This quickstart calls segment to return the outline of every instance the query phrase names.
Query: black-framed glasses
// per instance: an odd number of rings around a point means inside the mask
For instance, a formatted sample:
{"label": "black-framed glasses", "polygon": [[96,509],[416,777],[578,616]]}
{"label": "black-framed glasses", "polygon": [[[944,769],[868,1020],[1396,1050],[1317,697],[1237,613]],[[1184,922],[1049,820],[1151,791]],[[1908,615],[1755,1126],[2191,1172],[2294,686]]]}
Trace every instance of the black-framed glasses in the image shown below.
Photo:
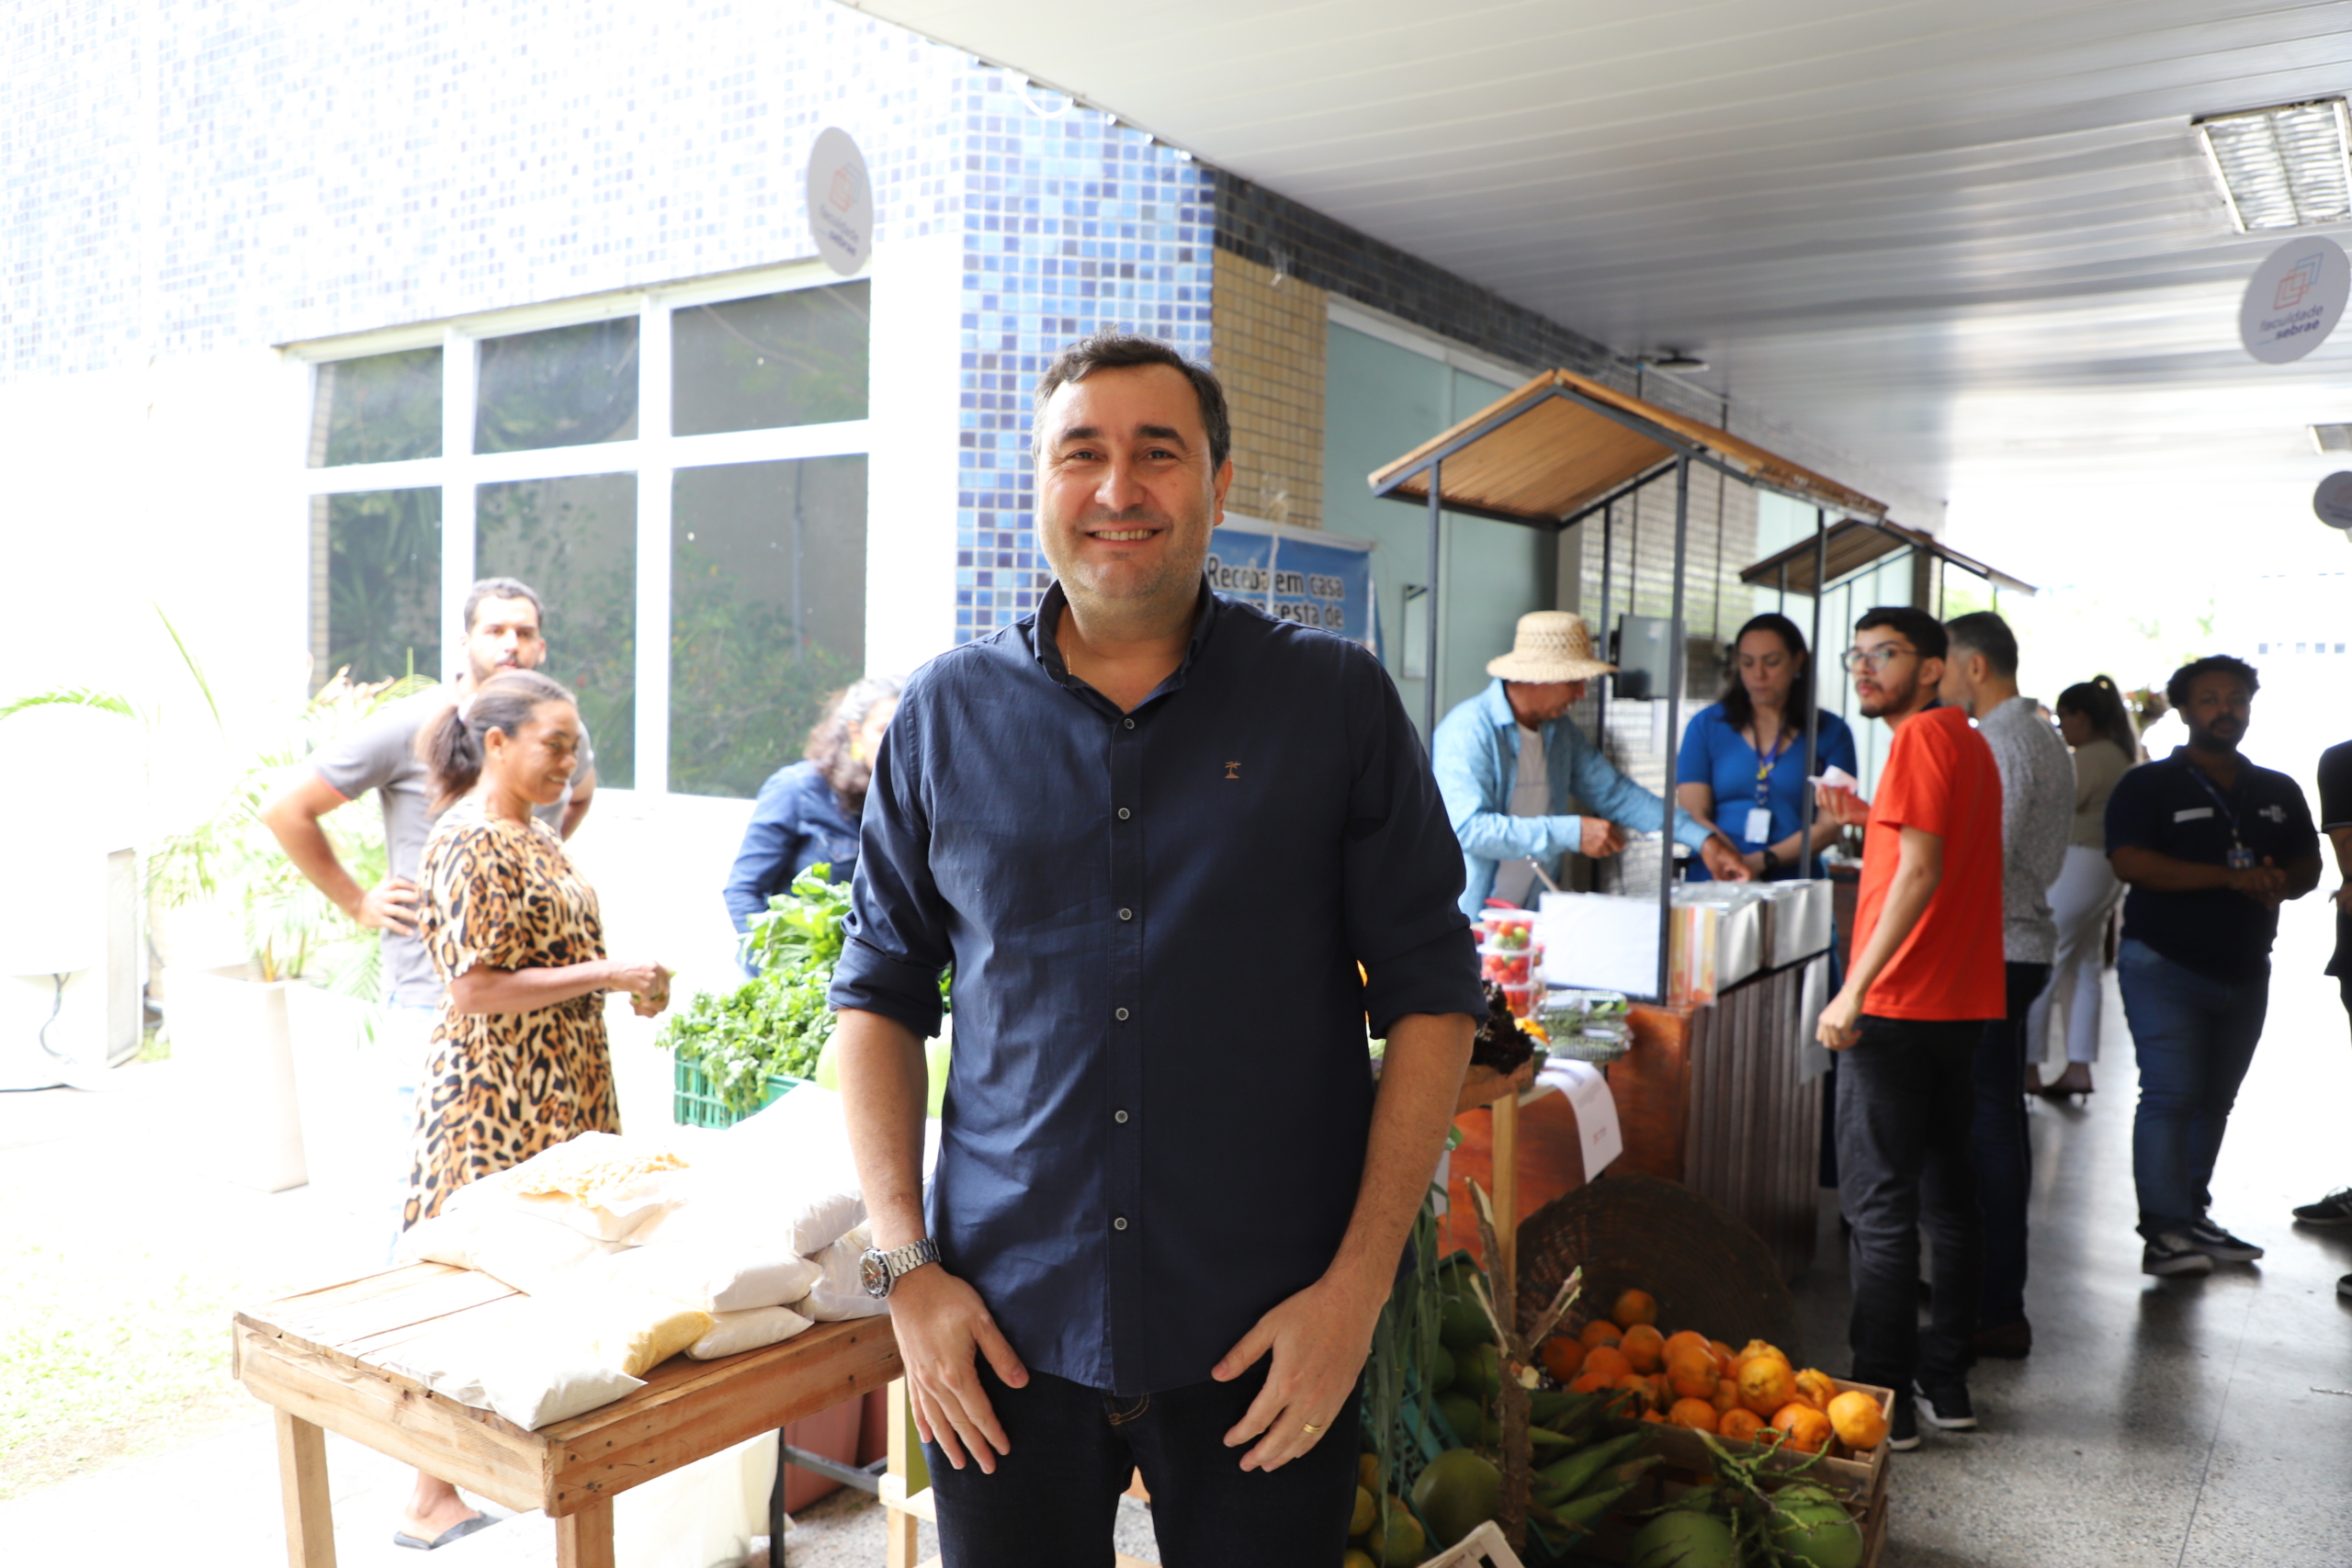
{"label": "black-framed glasses", "polygon": [[1842,655],[1843,665],[1850,672],[1859,673],[1866,668],[1874,672],[1883,672],[1898,657],[1917,654],[1915,649],[1899,645],[1885,645],[1873,649],[1849,649]]}

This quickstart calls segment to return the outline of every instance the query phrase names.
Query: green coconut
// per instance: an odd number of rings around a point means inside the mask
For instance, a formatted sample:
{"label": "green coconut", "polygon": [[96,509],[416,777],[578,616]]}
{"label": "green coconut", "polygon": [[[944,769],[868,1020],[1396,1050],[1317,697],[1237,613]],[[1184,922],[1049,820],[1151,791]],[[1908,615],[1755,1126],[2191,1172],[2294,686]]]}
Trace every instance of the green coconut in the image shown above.
{"label": "green coconut", "polygon": [[1442,1301],[1440,1321],[1440,1337],[1442,1345],[1458,1355],[1480,1344],[1492,1342],[1492,1327],[1479,1303],[1465,1292],[1448,1295]]}
{"label": "green coconut", "polygon": [[1479,1403],[1458,1390],[1439,1396],[1436,1402],[1438,1411],[1459,1440],[1466,1444],[1476,1441],[1485,1418]]}
{"label": "green coconut", "polygon": [[1445,1392],[1454,1384],[1457,1375],[1457,1364],[1454,1355],[1441,1343],[1436,1348],[1434,1356],[1424,1370],[1424,1382],[1427,1392],[1432,1395]]}
{"label": "green coconut", "polygon": [[1500,1506],[1502,1478],[1497,1467],[1478,1453],[1464,1448],[1442,1452],[1426,1466],[1413,1486],[1413,1505],[1429,1525],[1430,1534],[1439,1549],[1453,1546],[1482,1523],[1493,1518]]}
{"label": "green coconut", "polygon": [[1631,1542],[1628,1560],[1633,1568],[1738,1568],[1739,1559],[1732,1529],[1714,1516],[1682,1508],[1657,1516],[1643,1527]]}
{"label": "green coconut", "polygon": [[1768,1526],[1773,1543],[1787,1559],[1816,1568],[1860,1568],[1865,1551],[1861,1532],[1845,1506],[1822,1488],[1803,1484],[1785,1487],[1771,1497],[1776,1510]]}
{"label": "green coconut", "polygon": [[1491,1401],[1500,1391],[1501,1371],[1498,1348],[1490,1342],[1475,1348],[1457,1358],[1453,1382],[1454,1390],[1471,1399],[1481,1402]]}

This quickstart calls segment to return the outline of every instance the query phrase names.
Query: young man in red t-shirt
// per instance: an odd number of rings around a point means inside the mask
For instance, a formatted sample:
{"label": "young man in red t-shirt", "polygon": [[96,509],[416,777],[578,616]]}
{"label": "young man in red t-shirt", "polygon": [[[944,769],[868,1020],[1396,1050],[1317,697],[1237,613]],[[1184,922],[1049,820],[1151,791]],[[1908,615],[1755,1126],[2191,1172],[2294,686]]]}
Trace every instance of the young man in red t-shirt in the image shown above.
{"label": "young man in red t-shirt", "polygon": [[[1948,649],[1943,626],[1917,608],[1878,607],[1860,618],[1847,660],[1864,716],[1884,718],[1895,732],[1872,804],[1825,786],[1821,805],[1838,821],[1868,825],[1852,949],[1844,986],[1821,1014],[1817,1038],[1840,1056],[1836,1121],[1841,1206],[1850,1229],[1852,1378],[1897,1390],[1891,1441],[1897,1450],[1917,1447],[1918,1419],[1951,1430],[1976,1426],[1964,1379],[1980,1306],[1983,1231],[1972,1161],[1974,1049],[1985,1021],[2004,1017],[2002,790],[1996,756],[1962,710],[1935,704]],[[1918,1229],[1933,1236],[1933,1311],[1928,1333],[1917,1330]]]}

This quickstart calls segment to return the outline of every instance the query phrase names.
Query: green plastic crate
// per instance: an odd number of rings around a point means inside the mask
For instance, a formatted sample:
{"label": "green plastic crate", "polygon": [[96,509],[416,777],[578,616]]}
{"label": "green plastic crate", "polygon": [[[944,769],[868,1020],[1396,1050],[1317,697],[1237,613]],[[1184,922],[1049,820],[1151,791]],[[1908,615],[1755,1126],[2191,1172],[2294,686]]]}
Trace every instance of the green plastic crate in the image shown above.
{"label": "green plastic crate", "polygon": [[[718,1128],[729,1127],[747,1115],[729,1110],[698,1064],[681,1058],[673,1058],[673,1121],[674,1124]],[[759,1108],[763,1109],[808,1080],[782,1075],[773,1075],[766,1080]]]}

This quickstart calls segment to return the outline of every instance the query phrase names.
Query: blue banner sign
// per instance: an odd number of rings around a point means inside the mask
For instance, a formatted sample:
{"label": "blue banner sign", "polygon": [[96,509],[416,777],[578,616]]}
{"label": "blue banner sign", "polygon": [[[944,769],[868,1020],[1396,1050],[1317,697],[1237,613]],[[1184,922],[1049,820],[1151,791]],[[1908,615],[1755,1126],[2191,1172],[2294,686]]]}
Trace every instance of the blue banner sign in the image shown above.
{"label": "blue banner sign", "polygon": [[1206,570],[1214,592],[1259,606],[1277,617],[1340,635],[1378,651],[1372,562],[1373,543],[1228,514],[1212,535]]}

